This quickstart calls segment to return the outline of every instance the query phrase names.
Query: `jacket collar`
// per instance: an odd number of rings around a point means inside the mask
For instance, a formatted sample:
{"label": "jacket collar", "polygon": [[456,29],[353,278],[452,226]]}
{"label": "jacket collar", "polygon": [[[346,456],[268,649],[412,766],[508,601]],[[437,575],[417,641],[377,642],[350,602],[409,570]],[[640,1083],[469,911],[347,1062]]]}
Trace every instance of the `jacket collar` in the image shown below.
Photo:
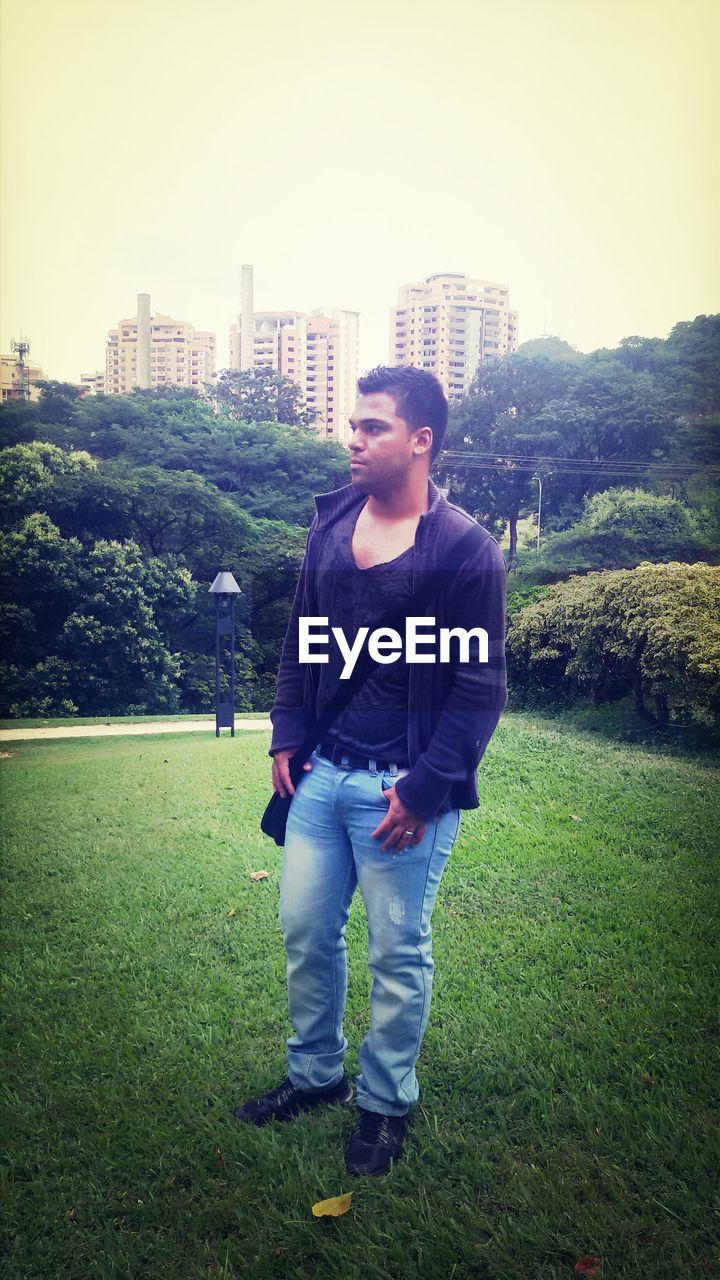
{"label": "jacket collar", "polygon": [[[332,524],[354,506],[361,506],[367,495],[351,483],[336,490],[315,496],[315,501],[317,512],[317,530],[323,529]],[[425,528],[430,520],[447,501],[430,477],[428,483],[429,510],[420,516],[418,527],[418,537],[417,546],[421,547]]]}

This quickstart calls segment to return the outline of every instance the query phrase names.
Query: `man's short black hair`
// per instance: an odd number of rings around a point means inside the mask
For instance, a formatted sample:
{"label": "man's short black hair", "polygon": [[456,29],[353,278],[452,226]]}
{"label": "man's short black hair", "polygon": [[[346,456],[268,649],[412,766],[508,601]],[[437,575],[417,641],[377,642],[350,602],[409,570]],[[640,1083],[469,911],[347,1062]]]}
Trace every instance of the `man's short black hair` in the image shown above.
{"label": "man's short black hair", "polygon": [[428,425],[432,430],[431,463],[442,449],[447,427],[448,415],[448,403],[440,383],[432,373],[410,366],[377,366],[358,379],[357,387],[361,395],[384,391],[393,396],[396,404],[397,415],[405,420],[412,431]]}

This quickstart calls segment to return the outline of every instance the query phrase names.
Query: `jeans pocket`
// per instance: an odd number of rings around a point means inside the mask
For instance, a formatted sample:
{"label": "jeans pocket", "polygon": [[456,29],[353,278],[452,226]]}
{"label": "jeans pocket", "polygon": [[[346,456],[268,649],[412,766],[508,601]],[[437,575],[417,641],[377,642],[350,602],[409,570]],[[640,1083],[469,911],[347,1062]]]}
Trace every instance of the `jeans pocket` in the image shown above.
{"label": "jeans pocket", "polygon": [[403,769],[398,771],[395,775],[391,774],[387,769],[380,774],[381,793],[384,795],[385,792],[395,786],[398,781],[409,774],[410,769]]}

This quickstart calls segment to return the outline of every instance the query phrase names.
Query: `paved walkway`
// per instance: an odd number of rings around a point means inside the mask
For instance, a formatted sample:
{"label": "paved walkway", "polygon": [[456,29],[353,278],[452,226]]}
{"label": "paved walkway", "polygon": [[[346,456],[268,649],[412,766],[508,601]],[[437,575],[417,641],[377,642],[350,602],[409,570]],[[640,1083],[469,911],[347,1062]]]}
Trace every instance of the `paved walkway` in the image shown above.
{"label": "paved walkway", "polygon": [[[40,739],[81,738],[91,737],[135,735],[164,733],[215,732],[214,720],[186,720],[174,722],[153,722],[65,726],[51,726],[32,728],[0,729],[0,742]],[[236,719],[234,731],[271,730],[271,721],[267,718],[259,719]],[[221,736],[230,736],[229,729],[221,729]]]}

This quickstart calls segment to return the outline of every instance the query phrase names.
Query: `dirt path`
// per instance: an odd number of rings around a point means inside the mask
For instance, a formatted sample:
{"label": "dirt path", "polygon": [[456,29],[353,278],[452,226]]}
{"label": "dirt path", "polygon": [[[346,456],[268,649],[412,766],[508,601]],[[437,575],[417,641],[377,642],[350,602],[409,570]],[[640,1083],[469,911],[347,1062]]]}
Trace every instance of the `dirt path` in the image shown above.
{"label": "dirt path", "polygon": [[[0,742],[40,739],[50,739],[155,734],[160,733],[215,732],[214,720],[188,720],[175,722],[139,723],[74,726],[51,726],[36,728],[0,729]],[[235,731],[271,730],[271,722],[268,718],[259,719],[240,719],[235,721]],[[229,730],[223,729],[220,736],[229,736]]]}

